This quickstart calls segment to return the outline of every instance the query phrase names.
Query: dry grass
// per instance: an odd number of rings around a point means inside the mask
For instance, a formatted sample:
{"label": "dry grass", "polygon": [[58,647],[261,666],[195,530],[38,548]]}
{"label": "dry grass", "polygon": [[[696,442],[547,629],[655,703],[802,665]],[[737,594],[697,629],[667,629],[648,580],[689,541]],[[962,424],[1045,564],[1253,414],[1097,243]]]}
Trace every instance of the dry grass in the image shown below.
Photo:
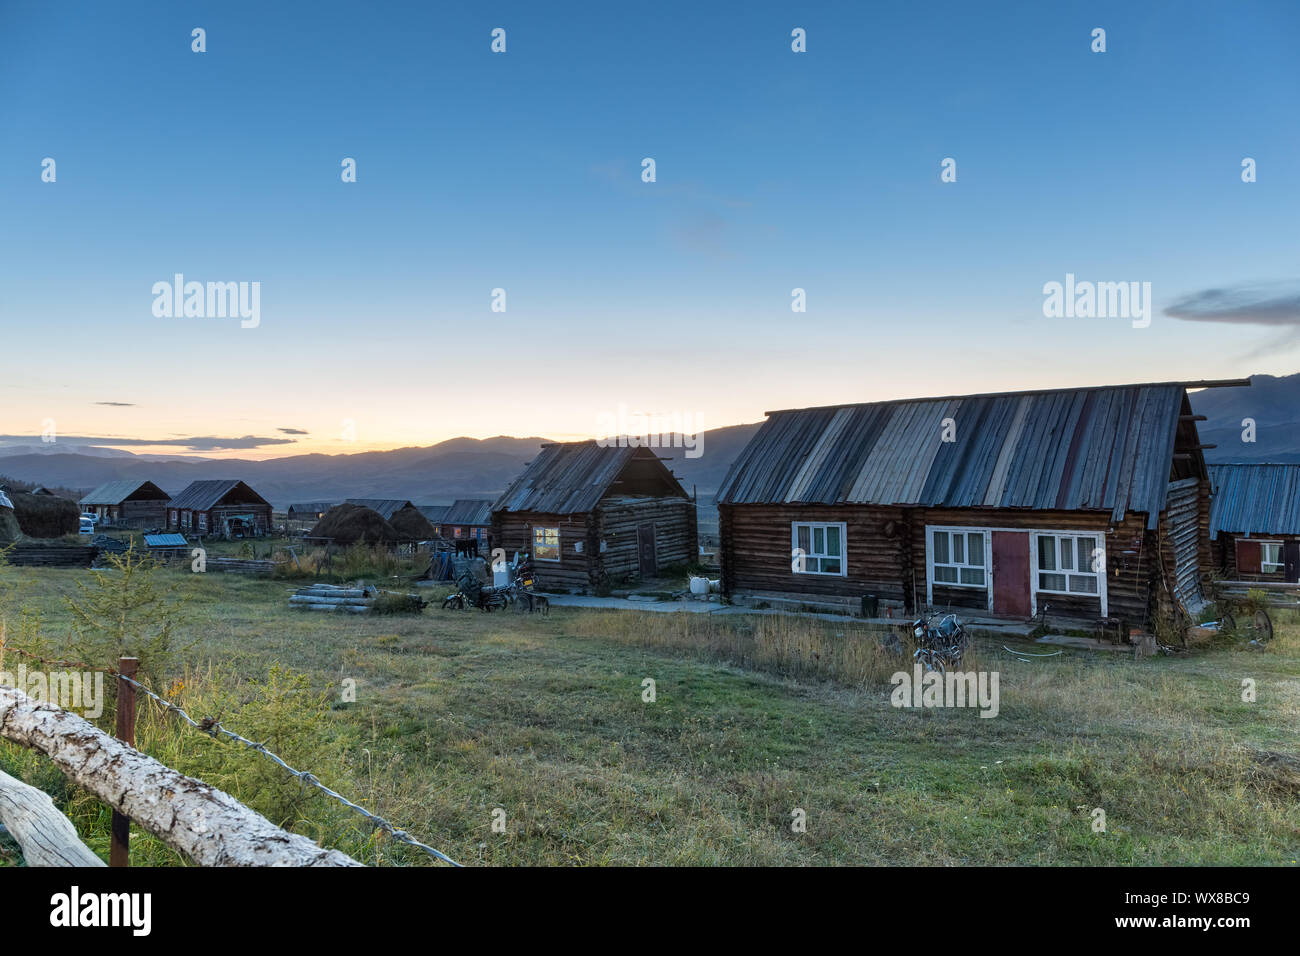
{"label": "dry grass", "polygon": [[[972,710],[898,710],[889,705],[889,678],[900,658],[881,649],[877,634],[860,626],[780,616],[724,617],[554,610],[550,617],[429,610],[420,616],[342,619],[293,614],[285,605],[287,582],[173,572],[189,600],[192,673],[216,661],[213,680],[193,689],[199,711],[224,706],[223,720],[237,730],[271,731],[276,709],[261,690],[277,662],[307,676],[307,689],[333,702],[299,743],[321,778],[465,862],[497,865],[557,864],[808,865],[812,864],[1292,864],[1300,857],[1299,759],[1294,733],[1300,713],[1300,626],[1280,620],[1277,639],[1262,653],[1240,643],[1184,656],[1146,659],[1076,652],[1021,663],[994,643],[980,644],[970,664],[1001,673],[1001,713],[985,720]],[[207,739],[179,729],[164,737],[151,745],[175,767],[217,777],[251,803],[275,812],[285,798],[254,754],[227,752],[218,764]],[[294,827],[370,862],[422,864],[428,860],[382,841],[314,797],[294,808]],[[43,631],[55,641],[68,623],[58,601],[81,572],[9,569],[29,584],[26,607],[41,611]],[[108,818],[61,794],[92,841],[100,839]],[[37,764],[5,749],[0,764],[33,773]],[[356,704],[338,700],[342,680],[356,680]],[[795,808],[807,813],[807,833],[789,829]],[[1093,832],[1091,813],[1105,810],[1107,832]],[[1256,702],[1240,699],[1245,679],[1256,681]],[[641,698],[645,678],[656,681],[656,702]],[[506,811],[506,832],[491,828],[496,810]]]}

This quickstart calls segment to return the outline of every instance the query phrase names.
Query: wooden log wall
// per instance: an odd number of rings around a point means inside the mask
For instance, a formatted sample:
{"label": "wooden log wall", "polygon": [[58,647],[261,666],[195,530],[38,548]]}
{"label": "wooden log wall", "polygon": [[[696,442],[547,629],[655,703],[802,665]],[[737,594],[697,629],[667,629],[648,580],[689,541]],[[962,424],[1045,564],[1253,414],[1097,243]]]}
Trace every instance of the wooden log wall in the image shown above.
{"label": "wooden log wall", "polygon": [[[531,553],[533,548],[532,528],[537,527],[558,527],[560,534],[560,562],[534,560],[536,587],[543,590],[585,590],[594,585],[590,556],[599,545],[588,513],[569,515],[551,515],[532,512],[506,512],[494,513],[491,531],[493,538],[505,551],[508,558],[512,558],[516,552]],[[578,542],[584,543],[581,554],[573,546]]]}
{"label": "wooden log wall", "polygon": [[[857,599],[866,594],[874,594],[882,600],[902,602],[904,597],[906,554],[906,533],[903,509],[872,506],[787,505],[720,505],[719,512],[723,585],[725,593],[767,592],[835,596]],[[846,522],[846,576],[798,574],[792,570],[792,523],[798,521]]]}
{"label": "wooden log wall", "polygon": [[1164,593],[1183,607],[1195,607],[1201,598],[1201,570],[1203,558],[1208,565],[1209,511],[1208,482],[1190,478],[1171,483],[1165,511],[1161,514],[1159,525],[1161,566],[1165,585]]}
{"label": "wooden log wall", "polygon": [[[1145,528],[1145,515],[1130,514],[1112,530],[1109,513],[996,509],[937,509],[870,506],[786,505],[720,505],[719,512],[723,588],[726,593],[790,593],[855,599],[873,593],[883,601],[905,603],[909,611],[926,600],[927,525],[1035,530],[1088,531],[1102,534],[1106,549],[1108,613],[1133,625],[1145,624],[1149,615],[1152,590],[1161,573],[1157,537]],[[847,573],[844,577],[795,574],[791,568],[791,523],[798,521],[841,521],[847,525]],[[1054,594],[1043,597],[1058,616],[1087,618],[1100,616],[1100,597]],[[933,605],[987,609],[987,590],[935,587]]]}
{"label": "wooden log wall", "polygon": [[655,550],[657,569],[694,562],[698,555],[697,524],[694,503],[683,498],[637,498],[615,497],[603,500],[597,507],[597,550],[604,541],[606,550],[597,553],[599,566],[610,579],[639,573],[640,566],[638,528],[644,524],[653,524],[655,529]]}

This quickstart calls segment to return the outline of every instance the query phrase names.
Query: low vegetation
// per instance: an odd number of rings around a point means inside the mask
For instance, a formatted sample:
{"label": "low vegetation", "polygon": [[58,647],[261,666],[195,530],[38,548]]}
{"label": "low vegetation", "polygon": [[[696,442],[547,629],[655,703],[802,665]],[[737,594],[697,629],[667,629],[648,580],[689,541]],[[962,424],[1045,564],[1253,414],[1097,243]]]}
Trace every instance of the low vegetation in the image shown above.
{"label": "low vegetation", "polygon": [[[1300,712],[1300,621],[1279,617],[1276,638],[1263,650],[1239,641],[1184,655],[1136,660],[1127,654],[1074,652],[1031,659],[981,640],[967,664],[1000,672],[1000,716],[984,720],[975,709],[896,709],[889,704],[890,676],[905,660],[862,625],[771,615],[675,615],[556,609],[548,617],[429,609],[418,615],[355,617],[294,612],[285,600],[294,582],[172,570],[158,571],[157,587],[177,606],[174,659],[154,686],[197,718],[212,716],[455,858],[470,864],[1294,864],[1300,854],[1300,765],[1293,731]],[[283,825],[374,864],[428,864],[429,857],[381,837],[354,814],[298,784],[262,756],[198,732],[147,705],[140,715],[139,746],[168,764],[209,781]],[[59,651],[77,631],[73,608],[88,572],[0,568],[0,612],[11,634]],[[51,792],[95,850],[106,855],[109,814],[96,800],[70,790],[48,760],[10,745],[0,745],[0,767]],[[132,852],[139,864],[184,862],[147,835],[135,834]],[[791,831],[797,810],[806,814],[807,832]],[[1243,701],[1243,681],[1253,681],[1255,701]],[[1098,808],[1105,813],[1106,831],[1093,830]]]}

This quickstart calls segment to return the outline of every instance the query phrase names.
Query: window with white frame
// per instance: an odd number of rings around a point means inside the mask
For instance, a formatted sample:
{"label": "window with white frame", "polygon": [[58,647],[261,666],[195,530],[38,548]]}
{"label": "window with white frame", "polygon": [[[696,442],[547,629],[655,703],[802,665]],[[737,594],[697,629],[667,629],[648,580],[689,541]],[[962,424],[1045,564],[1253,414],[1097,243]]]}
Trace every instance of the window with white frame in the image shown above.
{"label": "window with white frame", "polygon": [[534,527],[533,532],[533,556],[535,560],[552,561],[561,561],[560,544],[560,533],[558,527]]}
{"label": "window with white frame", "polygon": [[953,530],[932,530],[930,551],[933,583],[948,586],[984,588],[987,582],[986,573],[986,537],[983,531]]}
{"label": "window with white frame", "polygon": [[1278,542],[1261,542],[1261,573],[1274,573],[1281,572],[1284,568],[1284,562],[1282,552],[1282,544]]}
{"label": "window with white frame", "polygon": [[1104,564],[1100,559],[1101,538],[1097,535],[1041,534],[1037,535],[1036,559],[1037,590],[1053,593],[1099,595],[1099,573]]}
{"label": "window with white frame", "polygon": [[845,554],[846,536],[846,523],[793,522],[792,527],[792,569],[794,573],[844,576],[846,572]]}

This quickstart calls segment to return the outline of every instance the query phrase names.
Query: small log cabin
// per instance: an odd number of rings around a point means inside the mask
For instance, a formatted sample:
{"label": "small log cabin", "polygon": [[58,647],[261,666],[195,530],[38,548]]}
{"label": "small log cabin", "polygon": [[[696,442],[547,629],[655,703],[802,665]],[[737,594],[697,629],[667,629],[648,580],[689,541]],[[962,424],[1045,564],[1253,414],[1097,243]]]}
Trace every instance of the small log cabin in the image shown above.
{"label": "small log cabin", "polygon": [[827,605],[868,613],[873,606],[912,613],[919,607],[970,609],[996,618],[1029,619],[1048,606],[1054,619],[1109,620],[1116,626],[1150,626],[1158,616],[1197,612],[1203,604],[1201,570],[1209,567],[1209,479],[1186,389],[1248,381],[1136,385],[976,395],[774,411],[734,463],[718,492],[723,592],[735,599]]}
{"label": "small log cabin", "polygon": [[167,504],[167,529],[223,537],[237,537],[268,534],[272,521],[272,506],[245,483],[234,479],[195,480]]}
{"label": "small log cabin", "polygon": [[440,523],[440,537],[450,541],[475,538],[483,547],[487,546],[491,529],[493,503],[492,499],[457,499],[446,510]]}
{"label": "small log cabin", "polygon": [[80,502],[83,513],[94,513],[103,523],[136,528],[159,528],[164,526],[166,519],[166,506],[171,497],[153,482],[144,480],[119,480],[101,485],[83,497]]}
{"label": "small log cabin", "polygon": [[1233,463],[1208,466],[1213,492],[1210,522],[1210,535],[1214,559],[1220,574],[1227,580],[1300,582],[1300,464]]}
{"label": "small log cabin", "polygon": [[425,505],[416,507],[434,529],[435,537],[446,537],[443,532],[443,522],[449,509],[448,505]]}
{"label": "small log cabin", "polygon": [[286,517],[292,520],[317,522],[338,502],[316,501],[291,504],[287,510]]}
{"label": "small log cabin", "polygon": [[697,559],[697,529],[695,505],[670,470],[651,448],[603,447],[592,441],[547,444],[492,507],[493,540],[510,556],[517,552],[532,553],[537,587],[552,590],[593,591],[636,576],[649,577],[670,566],[680,566]]}

